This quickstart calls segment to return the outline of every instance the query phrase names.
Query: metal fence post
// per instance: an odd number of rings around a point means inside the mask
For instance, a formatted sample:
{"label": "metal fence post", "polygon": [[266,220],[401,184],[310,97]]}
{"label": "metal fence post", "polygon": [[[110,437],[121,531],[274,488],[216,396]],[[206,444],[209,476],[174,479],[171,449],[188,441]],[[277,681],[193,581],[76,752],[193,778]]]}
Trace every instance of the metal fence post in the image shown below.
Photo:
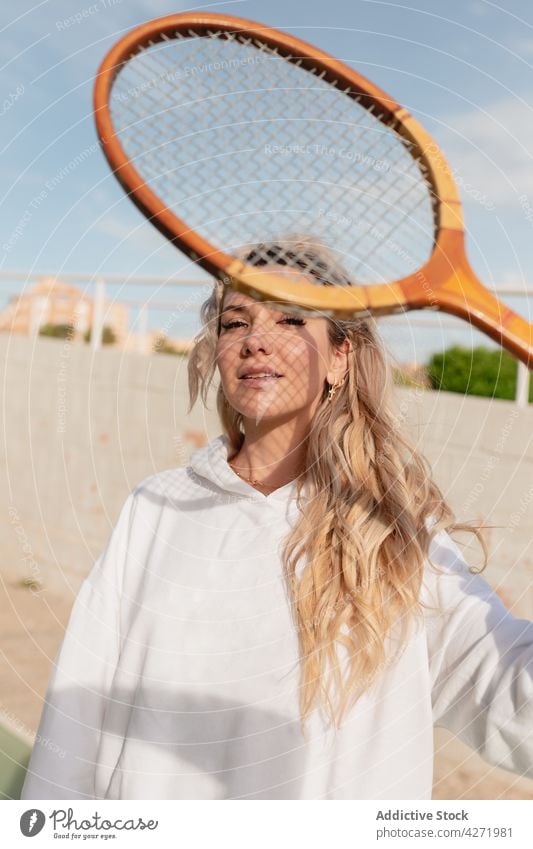
{"label": "metal fence post", "polygon": [[522,362],[518,361],[516,392],[515,401],[519,407],[527,407],[529,402],[529,385],[530,375],[528,367]]}
{"label": "metal fence post", "polygon": [[139,306],[137,329],[137,349],[139,353],[145,354],[149,353],[148,349],[147,330],[147,313],[146,304],[144,303]]}
{"label": "metal fence post", "polygon": [[103,279],[99,278],[96,280],[91,335],[91,349],[94,351],[100,349],[102,344],[105,294],[105,285]]}

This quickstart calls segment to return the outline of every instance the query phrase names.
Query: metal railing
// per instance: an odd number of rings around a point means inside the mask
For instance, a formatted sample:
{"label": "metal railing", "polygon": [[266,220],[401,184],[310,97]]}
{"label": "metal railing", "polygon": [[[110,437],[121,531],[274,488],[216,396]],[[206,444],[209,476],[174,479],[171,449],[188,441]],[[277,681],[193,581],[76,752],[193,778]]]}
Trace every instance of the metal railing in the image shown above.
{"label": "metal railing", "polygon": [[[13,271],[0,271],[0,283],[20,281],[28,284],[47,278],[70,284],[85,283],[94,287],[89,296],[93,299],[93,312],[90,343],[92,350],[97,350],[102,346],[105,323],[105,309],[109,302],[106,296],[106,287],[120,285],[129,288],[139,286],[157,286],[164,289],[172,287],[200,289],[210,285],[211,278],[184,279],[158,276],[125,275],[114,273],[96,275],[88,273],[56,273]],[[150,353],[152,349],[148,342],[148,311],[170,312],[175,315],[191,312],[198,312],[200,304],[203,299],[200,295],[181,303],[174,301],[154,301],[150,299],[121,298],[120,302],[138,311],[134,323],[137,351],[144,354]],[[418,327],[437,327],[442,330],[457,330],[465,326],[465,322],[451,317],[445,320],[420,315],[414,316],[410,314],[409,321]],[[522,362],[518,361],[517,379],[515,401],[518,406],[525,407],[528,403],[530,372]],[[491,290],[499,296],[533,297],[533,292],[529,293],[516,287],[501,287]],[[30,319],[31,335],[37,335],[44,322],[36,304],[35,313]],[[401,317],[380,318],[381,325],[398,325]],[[21,291],[9,293],[13,296],[20,295]]]}

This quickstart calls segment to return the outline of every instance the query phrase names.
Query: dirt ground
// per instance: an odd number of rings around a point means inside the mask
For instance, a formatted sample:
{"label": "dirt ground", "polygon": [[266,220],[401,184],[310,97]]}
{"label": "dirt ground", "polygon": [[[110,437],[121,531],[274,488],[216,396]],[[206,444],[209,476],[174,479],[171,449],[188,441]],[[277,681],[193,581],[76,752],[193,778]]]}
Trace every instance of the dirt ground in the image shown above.
{"label": "dirt ground", "polygon": [[[29,741],[37,729],[44,695],[52,663],[60,643],[74,598],[55,594],[48,590],[24,585],[6,578],[0,585],[0,724]],[[435,735],[436,757],[433,798],[438,799],[533,799],[533,782],[503,770],[489,766],[468,748],[449,734],[439,730]]]}

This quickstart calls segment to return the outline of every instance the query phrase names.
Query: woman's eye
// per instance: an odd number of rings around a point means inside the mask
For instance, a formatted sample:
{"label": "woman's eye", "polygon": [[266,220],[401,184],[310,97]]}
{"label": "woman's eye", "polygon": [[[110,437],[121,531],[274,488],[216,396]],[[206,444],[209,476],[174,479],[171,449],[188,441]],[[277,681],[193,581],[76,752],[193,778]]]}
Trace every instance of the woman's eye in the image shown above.
{"label": "woman's eye", "polygon": [[[285,323],[291,325],[297,326],[301,326],[305,325],[305,320],[301,318],[293,316],[287,316],[278,323]],[[246,326],[246,322],[239,320],[233,320],[228,322],[221,325],[224,330],[229,330],[237,328]]]}
{"label": "woman's eye", "polygon": [[240,321],[236,320],[234,320],[222,325],[222,328],[226,330],[235,328],[236,327],[245,326],[245,322]]}

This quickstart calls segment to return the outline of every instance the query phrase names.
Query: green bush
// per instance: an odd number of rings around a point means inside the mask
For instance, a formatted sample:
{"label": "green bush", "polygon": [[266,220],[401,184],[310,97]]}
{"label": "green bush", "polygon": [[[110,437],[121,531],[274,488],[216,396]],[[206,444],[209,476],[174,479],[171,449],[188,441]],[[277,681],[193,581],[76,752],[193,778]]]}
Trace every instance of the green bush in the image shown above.
{"label": "green bush", "polygon": [[[465,394],[513,400],[516,396],[517,362],[510,354],[501,349],[493,350],[481,346],[473,349],[460,346],[454,346],[441,353],[435,354],[431,357],[427,366],[428,377],[432,388]],[[533,381],[529,382],[529,402],[533,401]]]}
{"label": "green bush", "polygon": [[56,324],[46,323],[39,328],[39,335],[44,336],[65,339],[74,337],[74,327],[70,324]]}
{"label": "green bush", "polygon": [[[106,345],[109,344],[114,344],[117,340],[116,335],[111,327],[104,325],[103,329],[102,338],[102,344]],[[92,328],[84,333],[84,339],[86,343],[90,342],[91,338]]]}

